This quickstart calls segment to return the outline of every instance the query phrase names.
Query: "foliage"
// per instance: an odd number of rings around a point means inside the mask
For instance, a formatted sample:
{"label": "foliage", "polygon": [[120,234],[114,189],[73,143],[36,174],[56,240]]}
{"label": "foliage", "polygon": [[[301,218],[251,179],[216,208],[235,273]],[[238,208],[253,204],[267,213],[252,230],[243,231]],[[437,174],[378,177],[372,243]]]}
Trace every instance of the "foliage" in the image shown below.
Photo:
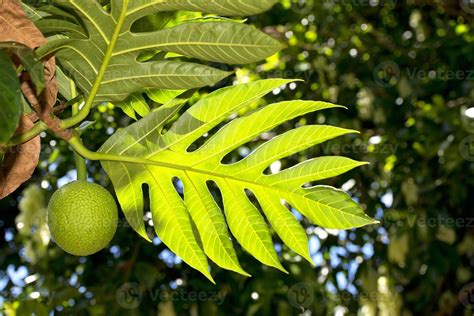
{"label": "foliage", "polygon": [[[278,103],[229,123],[201,148],[191,154],[187,151],[202,135],[208,133],[226,119],[288,81],[284,80],[265,81],[220,90],[203,98],[179,117],[175,118],[185,102],[177,97],[185,90],[215,83],[223,78],[222,71],[185,62],[165,60],[169,52],[215,62],[242,63],[257,61],[278,51],[282,46],[278,41],[243,23],[216,18],[212,21],[182,21],[176,26],[166,27],[174,10],[199,10],[230,15],[257,13],[271,5],[274,1],[265,1],[259,4],[252,1],[241,1],[223,9],[226,1],[203,3],[198,1],[180,2],[144,1],[113,0],[108,4],[70,0],[39,11],[34,20],[43,33],[53,35],[49,42],[37,49],[36,53],[43,58],[56,57],[62,66],[59,78],[59,87],[69,87],[63,95],[76,96],[76,86],[86,102],[81,110],[75,105],[71,117],[61,121],[41,108],[39,100],[29,97],[33,109],[49,129],[68,142],[76,152],[78,178],[84,180],[86,175],[83,158],[101,160],[111,178],[123,211],[134,229],[147,240],[143,216],[143,184],[148,184],[153,223],[158,237],[186,262],[201,272],[213,282],[206,257],[194,235],[190,216],[196,224],[204,250],[219,266],[248,275],[239,265],[227,229],[227,224],[241,246],[262,262],[286,272],[279,262],[265,220],[246,195],[253,195],[274,228],[291,248],[310,261],[306,237],[297,222],[283,203],[287,203],[323,227],[345,229],[374,223],[348,195],[330,187],[318,186],[302,187],[310,182],[338,175],[364,164],[340,157],[321,157],[268,177],[261,174],[273,162],[350,131],[327,126],[308,126],[290,131],[264,144],[245,160],[231,166],[222,165],[221,160],[231,151],[288,120],[312,111],[335,107],[331,104],[299,101]],[[145,118],[113,135],[98,153],[89,152],[78,137],[66,129],[82,122],[96,103],[126,101],[122,107],[133,119],[142,108]],[[138,93],[147,90],[153,100],[164,89],[180,89],[169,91],[162,107],[152,112]],[[223,197],[225,218],[207,187],[208,182],[216,183]],[[134,25],[144,19],[151,25],[142,25],[148,32],[134,32]],[[180,181],[184,202],[173,185],[174,180]],[[141,56],[151,50],[155,51],[148,59]],[[176,120],[167,132],[163,129]],[[153,23],[148,20],[154,14]]]}
{"label": "foliage", "polygon": [[[308,186],[310,182],[338,175],[363,164],[343,157],[320,157],[267,176],[263,173],[272,163],[314,145],[353,131],[327,126],[310,125],[291,130],[264,143],[247,158],[231,165],[222,164],[222,160],[234,150],[287,121],[310,112],[338,106],[327,103],[307,101],[294,101],[271,104],[225,124],[227,118],[249,107],[270,92],[292,81],[284,80],[267,80],[219,90],[202,98],[184,113],[178,114],[187,101],[179,97],[186,90],[216,83],[229,73],[209,67],[167,58],[169,52],[210,61],[229,63],[248,63],[267,57],[283,47],[279,42],[241,22],[216,17],[209,20],[191,21],[182,20],[166,28],[174,10],[199,10],[227,15],[258,13],[272,5],[274,1],[241,1],[231,4],[226,1],[206,2],[195,1],[177,2],[112,0],[109,4],[71,0],[36,9],[23,3],[24,11],[46,35],[52,35],[47,43],[24,14],[17,1],[10,0],[3,4],[5,11],[2,22],[8,26],[5,37],[34,47],[41,43],[31,64],[23,57],[18,72],[25,72],[18,85],[15,72],[7,55],[3,58],[10,77],[5,77],[20,87],[31,109],[22,113],[22,120],[40,121],[28,130],[12,128],[6,134],[2,150],[24,146],[47,128],[72,146],[75,152],[77,179],[86,180],[87,172],[84,158],[101,161],[112,180],[124,213],[134,229],[148,240],[143,221],[143,184],[148,183],[153,224],[160,239],[188,263],[214,282],[208,270],[207,255],[220,266],[250,276],[240,266],[227,229],[227,224],[238,242],[261,262],[287,272],[278,260],[266,222],[259,212],[260,207],[276,231],[289,247],[310,261],[305,233],[287,207],[295,208],[315,222],[325,227],[345,229],[374,223],[347,194],[328,186]],[[144,118],[114,134],[97,153],[84,148],[81,138],[85,128],[76,127],[87,118],[91,109],[101,102],[124,102],[119,104],[132,119],[138,111]],[[72,105],[71,118],[61,119],[55,115],[54,99],[58,91],[66,100],[63,106]],[[222,196],[225,218],[208,187],[210,182],[216,184]],[[8,305],[9,309],[22,313],[35,307],[31,301],[16,305]],[[142,95],[143,91],[163,106],[152,112]],[[209,141],[193,152],[188,151],[202,136],[213,134]],[[19,115],[21,110],[18,88],[9,99]],[[8,187],[12,177],[11,169],[2,173],[3,181]],[[35,29],[31,35],[25,35],[10,26],[17,25],[19,29]],[[39,59],[45,59],[44,66],[39,62],[40,77],[33,68]],[[60,65],[55,78],[53,70],[56,58]],[[30,174],[26,173],[18,178],[23,183]],[[183,190],[176,189],[172,181],[178,181]],[[224,125],[220,131],[211,133],[220,123]],[[195,236],[193,224],[199,233],[199,243]],[[16,222],[24,226],[25,219]]]}
{"label": "foliage", "polygon": [[[211,265],[217,286],[213,286],[171,254],[159,239],[153,238],[153,245],[133,235],[125,221],[108,251],[82,260],[66,256],[50,245],[47,257],[32,265],[25,256],[22,248],[27,239],[16,232],[14,219],[17,214],[17,193],[0,202],[2,213],[2,252],[0,258],[5,286],[2,296],[8,301],[7,307],[56,306],[56,314],[157,314],[219,314],[296,315],[305,310],[317,315],[340,313],[355,314],[470,314],[469,304],[461,297],[472,280],[473,248],[471,202],[473,164],[467,147],[473,124],[470,116],[472,84],[468,77],[472,67],[473,15],[459,2],[409,2],[382,1],[369,6],[366,1],[313,2],[314,7],[298,7],[286,0],[269,11],[247,21],[288,43],[288,48],[268,58],[265,63],[237,68],[236,75],[225,82],[249,82],[272,77],[302,78],[306,83],[292,82],[272,91],[259,106],[295,99],[317,100],[348,105],[348,111],[324,111],[291,120],[229,154],[226,161],[240,161],[270,136],[311,123],[335,125],[362,131],[359,137],[345,136],[282,159],[269,169],[291,166],[315,157],[330,155],[346,155],[357,161],[370,161],[369,165],[323,183],[337,187],[343,186],[369,213],[382,221],[381,225],[346,232],[322,229],[297,216],[309,236],[310,256],[317,266],[312,268],[274,235],[275,249],[282,259],[281,265],[291,273],[285,276],[275,269],[265,269],[239,247],[235,248],[241,267],[254,277],[248,279]],[[67,142],[55,141],[53,146],[44,149],[39,167],[33,181],[43,186],[46,199],[53,189],[67,181],[73,156],[67,153]],[[108,138],[107,133],[129,124],[129,120],[110,104],[102,104],[87,118],[92,122],[83,140],[91,148],[98,148]],[[88,167],[96,182],[109,184],[98,163],[89,162]],[[149,225],[148,200],[144,196],[145,220]],[[202,90],[188,102],[192,104],[207,93]],[[292,293],[308,294],[303,301],[296,301]],[[156,106],[146,94],[144,98],[152,109]],[[123,300],[122,293],[132,293],[131,300]],[[42,142],[49,144],[53,139],[47,135]],[[228,71],[234,68],[218,67]]]}

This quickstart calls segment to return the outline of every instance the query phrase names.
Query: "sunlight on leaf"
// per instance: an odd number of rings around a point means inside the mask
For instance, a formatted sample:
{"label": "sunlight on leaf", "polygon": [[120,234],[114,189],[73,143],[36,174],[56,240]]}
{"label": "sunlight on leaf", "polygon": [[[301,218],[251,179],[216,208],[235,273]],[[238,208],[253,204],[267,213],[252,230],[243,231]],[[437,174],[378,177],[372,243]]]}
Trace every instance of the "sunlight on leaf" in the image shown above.
{"label": "sunlight on leaf", "polygon": [[[306,183],[336,176],[364,164],[344,157],[318,157],[271,175],[263,173],[274,162],[326,141],[355,131],[324,125],[308,125],[290,130],[267,141],[245,158],[233,164],[223,164],[222,160],[229,153],[257,137],[294,118],[312,112],[341,106],[323,102],[295,100],[267,105],[229,122],[208,138],[206,142],[196,150],[189,152],[190,147],[204,135],[236,113],[258,100],[275,89],[292,81],[281,79],[270,79],[221,89],[204,97],[180,116],[166,132],[163,128],[181,107],[186,100],[174,99],[136,123],[117,132],[101,147],[100,152],[115,155],[144,158],[155,163],[148,165],[103,161],[103,166],[113,182],[120,204],[130,224],[140,235],[147,238],[143,217],[144,207],[142,187],[145,183],[150,189],[151,212],[156,233],[163,242],[186,262],[203,273],[211,280],[206,256],[223,268],[247,275],[240,266],[230,238],[229,230],[243,248],[264,264],[285,271],[277,257],[266,221],[260,212],[260,208],[281,239],[293,250],[311,262],[306,234],[289,210],[288,205],[296,209],[316,224],[327,228],[347,229],[375,223],[345,192],[326,186],[303,187]],[[208,182],[214,182],[222,193],[224,208],[222,211],[208,189]],[[174,186],[174,179],[179,179],[183,185],[184,200]],[[199,246],[193,233],[191,220],[196,226],[204,249]],[[250,200],[246,191],[250,191],[258,201],[258,206]]]}

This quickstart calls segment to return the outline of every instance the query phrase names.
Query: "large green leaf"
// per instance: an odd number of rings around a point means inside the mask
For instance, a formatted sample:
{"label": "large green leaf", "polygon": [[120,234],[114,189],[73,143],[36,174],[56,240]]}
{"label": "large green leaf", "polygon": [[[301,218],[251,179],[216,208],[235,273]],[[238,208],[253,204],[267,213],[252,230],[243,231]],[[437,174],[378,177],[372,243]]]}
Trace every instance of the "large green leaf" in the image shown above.
{"label": "large green leaf", "polygon": [[[345,192],[326,186],[304,187],[306,183],[336,176],[363,164],[344,157],[319,157],[267,176],[264,171],[274,162],[325,141],[354,131],[331,126],[310,125],[292,129],[264,143],[244,159],[232,164],[222,164],[223,157],[264,133],[289,120],[309,112],[338,107],[330,103],[298,100],[267,105],[229,122],[212,135],[197,150],[190,152],[198,140],[234,114],[254,103],[273,90],[291,81],[280,79],[270,79],[221,89],[204,97],[181,115],[168,130],[164,129],[170,119],[175,117],[185,101],[177,99],[170,101],[140,121],[114,134],[99,150],[103,153],[145,159],[151,163],[139,164],[102,161],[103,166],[113,182],[121,206],[130,224],[140,235],[147,238],[143,217],[143,184],[148,185],[155,231],[161,240],[186,262],[210,278],[206,256],[223,268],[246,274],[239,265],[228,230],[245,249],[264,264],[283,270],[274,250],[267,224],[259,208],[283,241],[293,250],[310,261],[306,233],[287,207],[293,207],[317,224],[327,228],[346,229],[374,223]],[[223,197],[224,210],[220,209],[209,190],[209,182],[216,183]],[[192,221],[197,228],[203,249],[198,244],[193,233]],[[256,197],[259,207],[252,203],[248,195],[249,191]],[[175,187],[176,182],[183,187],[184,200]]]}
{"label": "large green leaf", "polygon": [[[231,1],[227,0],[206,1],[188,0],[165,1],[161,0],[110,0],[111,12],[106,11],[96,0],[60,0],[52,2],[58,6],[56,11],[49,9],[50,15],[36,22],[39,28],[46,33],[63,34],[38,50],[39,54],[44,55],[55,53],[66,72],[72,77],[82,92],[89,94],[100,71],[105,69],[105,75],[96,96],[96,101],[125,101],[132,93],[149,88],[178,89],[190,89],[215,84],[231,73],[200,64],[176,60],[154,59],[147,61],[141,61],[140,56],[149,51],[156,51],[176,53],[191,58],[197,58],[201,60],[234,64],[254,62],[266,58],[281,49],[282,45],[276,40],[248,25],[231,21],[188,22],[172,27],[154,31],[137,33],[131,30],[143,28],[141,21],[145,18],[152,16],[156,19],[168,19],[166,12],[180,10],[200,11],[225,15],[243,15],[259,13],[273,5],[277,1],[271,0],[256,1],[250,0]],[[70,19],[70,13],[75,13],[80,20],[76,21]],[[153,27],[163,27],[166,23],[152,22]]]}
{"label": "large green leaf", "polygon": [[0,144],[6,144],[13,135],[19,123],[22,105],[20,85],[19,81],[12,63],[8,55],[0,48]]}
{"label": "large green leaf", "polygon": [[[154,11],[174,11],[178,10],[185,11],[195,11],[218,14],[224,16],[244,16],[257,14],[266,11],[279,1],[277,0],[215,0],[211,1],[205,0],[135,0],[130,5],[130,14],[127,22],[131,24],[137,19],[146,15],[142,10],[145,9],[150,9]],[[119,6],[113,11],[116,18],[119,14]]]}

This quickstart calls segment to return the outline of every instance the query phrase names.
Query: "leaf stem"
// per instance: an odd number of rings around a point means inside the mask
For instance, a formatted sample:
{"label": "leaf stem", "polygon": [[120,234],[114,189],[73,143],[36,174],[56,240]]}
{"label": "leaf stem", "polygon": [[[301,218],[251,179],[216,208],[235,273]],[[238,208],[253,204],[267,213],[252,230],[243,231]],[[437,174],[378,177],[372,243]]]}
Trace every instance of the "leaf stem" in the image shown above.
{"label": "leaf stem", "polygon": [[11,139],[8,144],[7,147],[18,145],[26,142],[32,139],[38,135],[42,132],[47,130],[48,128],[47,124],[42,121],[40,121],[34,125],[34,127],[22,134],[16,136]]}
{"label": "leaf stem", "polygon": [[110,42],[107,48],[105,55],[98,73],[93,86],[89,94],[86,102],[78,114],[62,121],[61,124],[61,128],[66,129],[76,125],[80,123],[86,119],[94,103],[95,98],[99,90],[104,77],[111,59],[116,44],[122,29],[123,24],[126,18],[127,8],[128,8],[129,0],[123,0],[123,8],[118,19],[117,24]]}
{"label": "leaf stem", "polygon": [[[48,130],[48,125],[42,121],[38,121],[34,126],[34,127],[22,134],[16,136],[12,138],[9,142],[6,147],[18,145],[26,142],[32,139],[37,136],[42,132]],[[83,99],[79,100],[75,99],[77,100],[72,99],[65,103],[64,106],[60,106],[53,108],[53,112],[60,112],[73,104],[77,103]],[[71,118],[75,118],[74,114]]]}
{"label": "leaf stem", "polygon": [[92,151],[85,147],[82,143],[81,139],[75,134],[68,142],[75,152],[76,152],[85,158],[94,161],[111,161],[128,163],[141,164],[154,165],[159,166],[163,166],[164,164],[160,162],[156,162],[151,160],[134,157],[126,156],[122,156],[110,154],[101,153]]}
{"label": "leaf stem", "polygon": [[[74,154],[75,161],[77,174],[77,180],[82,181],[87,181],[87,168],[86,161],[80,154],[75,151]],[[71,79],[70,82],[70,87],[71,95],[73,99],[77,96],[77,92],[76,87],[73,81]],[[72,112],[73,116],[78,114],[79,110],[79,102],[77,102],[72,105]],[[74,130],[78,133],[79,133],[79,128],[75,128]],[[80,139],[81,143],[83,142]]]}

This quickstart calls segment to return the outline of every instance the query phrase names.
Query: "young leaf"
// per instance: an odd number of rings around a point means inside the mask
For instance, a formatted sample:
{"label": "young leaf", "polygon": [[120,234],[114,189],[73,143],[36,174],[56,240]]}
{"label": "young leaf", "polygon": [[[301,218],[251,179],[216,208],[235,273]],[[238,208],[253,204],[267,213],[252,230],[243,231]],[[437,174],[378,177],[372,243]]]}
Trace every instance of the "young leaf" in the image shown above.
{"label": "young leaf", "polygon": [[136,0],[111,0],[111,13],[105,11],[98,1],[65,0],[59,3],[64,9],[76,13],[80,20],[72,26],[70,21],[51,16],[36,23],[45,31],[62,32],[66,37],[57,38],[38,50],[39,54],[44,56],[55,53],[64,68],[77,84],[79,89],[87,96],[91,91],[97,76],[106,65],[105,74],[94,101],[124,101],[132,94],[148,88],[177,89],[189,89],[215,84],[231,73],[195,63],[173,60],[159,60],[139,61],[140,55],[149,51],[157,51],[178,53],[188,57],[210,61],[232,63],[248,63],[263,59],[283,48],[279,42],[250,26],[242,23],[221,21],[215,22],[184,23],[177,26],[151,32],[136,33],[132,31],[134,24],[144,18],[161,13],[179,10],[201,11],[227,15],[242,15],[258,13],[272,6],[275,0],[254,1],[246,0],[232,1],[226,0],[206,1],[190,0],[186,1]]}
{"label": "young leaf", "polygon": [[[128,220],[136,231],[147,239],[143,219],[143,198],[142,185],[147,184],[150,189],[151,210],[156,233],[165,244],[186,262],[210,278],[205,255],[221,267],[245,274],[238,262],[227,227],[242,247],[263,263],[284,270],[278,260],[265,219],[249,198],[247,192],[252,192],[266,217],[284,242],[297,253],[310,260],[306,236],[302,228],[285,205],[288,204],[319,225],[329,228],[346,229],[374,223],[346,193],[327,186],[303,187],[306,183],[336,176],[363,164],[344,157],[321,157],[307,161],[273,175],[267,175],[263,172],[274,162],[325,141],[354,131],[331,126],[309,125],[293,129],[265,142],[246,158],[233,164],[221,163],[224,157],[239,147],[289,120],[307,113],[340,106],[322,102],[296,100],[267,105],[226,124],[195,151],[189,152],[197,140],[230,117],[282,85],[292,81],[280,79],[270,79],[221,89],[202,98],[175,121],[167,131],[163,129],[182,107],[182,100],[170,101],[138,122],[117,132],[99,150],[103,153],[146,159],[150,164],[139,164],[102,161],[103,166],[113,182],[119,201]],[[224,210],[220,209],[207,187],[209,182],[215,182],[223,197]],[[199,247],[192,230],[191,220],[196,226],[204,249]],[[174,185],[177,180],[183,185],[183,200]]]}

